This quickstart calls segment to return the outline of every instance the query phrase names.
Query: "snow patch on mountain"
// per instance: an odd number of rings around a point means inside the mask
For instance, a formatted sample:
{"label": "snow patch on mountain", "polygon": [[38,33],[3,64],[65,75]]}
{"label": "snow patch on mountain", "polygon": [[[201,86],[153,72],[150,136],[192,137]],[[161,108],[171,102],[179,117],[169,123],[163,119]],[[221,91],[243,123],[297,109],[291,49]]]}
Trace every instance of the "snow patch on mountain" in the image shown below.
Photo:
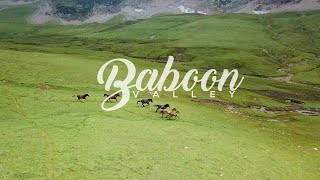
{"label": "snow patch on mountain", "polygon": [[190,14],[191,13],[195,13],[195,10],[192,9],[184,6],[182,5],[177,8],[183,13]]}
{"label": "snow patch on mountain", "polygon": [[256,11],[253,10],[253,13],[256,14],[267,14],[271,12],[268,10],[266,10],[262,11],[264,10]]}
{"label": "snow patch on mountain", "polygon": [[136,7],[135,12],[140,13],[142,13],[146,10],[142,9],[137,9]]}

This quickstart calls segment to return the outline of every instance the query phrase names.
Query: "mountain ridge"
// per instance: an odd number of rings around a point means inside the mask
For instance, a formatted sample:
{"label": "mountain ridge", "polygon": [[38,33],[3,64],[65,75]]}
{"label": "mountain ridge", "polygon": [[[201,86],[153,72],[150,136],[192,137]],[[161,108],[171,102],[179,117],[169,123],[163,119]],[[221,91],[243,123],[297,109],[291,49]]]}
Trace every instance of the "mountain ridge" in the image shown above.
{"label": "mountain ridge", "polygon": [[0,3],[0,9],[5,3],[8,7],[9,4],[13,5],[37,2],[38,9],[29,20],[32,24],[41,24],[51,22],[57,22],[61,24],[71,24],[98,23],[104,22],[115,16],[121,15],[127,19],[145,19],[157,14],[191,14],[208,15],[224,13],[238,13],[261,14],[289,11],[303,11],[320,9],[320,0],[132,0],[94,0],[90,1],[82,0],[7,0]]}

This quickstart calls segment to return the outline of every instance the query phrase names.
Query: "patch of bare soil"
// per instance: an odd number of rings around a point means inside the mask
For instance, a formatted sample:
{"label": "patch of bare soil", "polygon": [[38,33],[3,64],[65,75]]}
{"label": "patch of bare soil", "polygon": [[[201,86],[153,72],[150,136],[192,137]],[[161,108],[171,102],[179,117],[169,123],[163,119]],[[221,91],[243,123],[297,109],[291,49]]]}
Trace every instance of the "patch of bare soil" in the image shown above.
{"label": "patch of bare soil", "polygon": [[36,87],[40,89],[45,90],[50,89],[50,85],[48,84],[37,84]]}
{"label": "patch of bare soil", "polygon": [[287,103],[296,104],[304,104],[304,102],[299,100],[293,99],[287,99],[286,101]]}
{"label": "patch of bare soil", "polygon": [[263,106],[253,106],[250,108],[255,109],[261,111],[268,114],[272,114],[289,113],[298,113],[305,116],[320,116],[320,109],[304,109],[300,107],[292,107],[288,109],[278,108],[270,108]]}
{"label": "patch of bare soil", "polygon": [[[320,116],[320,109],[304,108],[297,106],[290,107],[286,108],[272,108],[264,106],[258,105],[253,105],[243,106],[237,105],[233,103],[225,102],[217,100],[211,99],[203,99],[199,100],[193,100],[191,101],[198,102],[208,104],[213,104],[223,106],[227,109],[229,113],[240,114],[242,113],[237,110],[241,107],[242,108],[248,108],[260,111],[265,113],[274,115],[277,114],[294,113],[298,113],[305,116]],[[294,102],[297,104],[303,102],[296,100],[290,100],[290,102]],[[270,122],[278,122],[278,120],[272,120],[271,118]]]}
{"label": "patch of bare soil", "polygon": [[287,60],[287,55],[283,54],[272,54],[266,49],[263,48],[261,49],[263,53],[264,53],[269,57],[274,60],[278,61],[279,62],[286,62]]}
{"label": "patch of bare soil", "polygon": [[0,79],[0,84],[2,84],[13,83],[15,81],[3,79],[1,81]]}
{"label": "patch of bare soil", "polygon": [[[304,93],[298,93],[300,92],[295,93],[289,92],[285,92],[269,90],[256,90],[248,89],[246,90],[251,91],[255,93],[261,94],[261,95],[269,97],[277,101],[281,102],[285,102],[289,100],[291,103],[295,101],[295,102],[304,100],[308,100],[313,101],[320,100],[320,93],[319,95],[317,91],[312,91],[305,89],[303,89]],[[297,102],[296,104],[298,104]]]}
{"label": "patch of bare soil", "polygon": [[270,119],[266,121],[270,122],[280,122],[280,120],[276,119]]}
{"label": "patch of bare soil", "polygon": [[226,107],[226,108],[229,113],[236,114],[241,114],[238,110],[237,105],[236,105],[232,103],[224,102],[212,99],[203,99],[199,100],[191,100],[194,102],[198,102],[208,104],[213,104],[220,105]]}
{"label": "patch of bare soil", "polygon": [[281,82],[291,83],[290,82],[292,81],[290,81],[294,76],[294,74],[290,73],[289,72],[286,76],[278,77],[274,77],[270,78]]}
{"label": "patch of bare soil", "polygon": [[297,112],[305,116],[320,116],[320,110],[318,109],[317,111],[313,110],[315,111],[309,110],[298,110],[295,112]]}
{"label": "patch of bare soil", "polygon": [[[278,62],[286,63],[287,61],[287,56],[285,55],[277,55],[271,54],[267,49],[261,48],[262,52],[266,54],[269,58]],[[277,70],[280,71],[278,72],[285,73],[287,74],[285,75],[287,76],[275,77],[271,77],[269,78],[282,82],[292,83],[291,82],[290,80],[294,77],[294,74],[290,73],[286,73],[283,68],[281,68]],[[290,63],[287,65],[289,68],[297,65],[300,63]],[[301,64],[308,64],[308,61],[303,61]]]}
{"label": "patch of bare soil", "polygon": [[271,109],[264,106],[251,106],[251,109],[255,109],[268,114],[277,114],[286,112],[290,112],[284,109],[277,109],[275,108]]}

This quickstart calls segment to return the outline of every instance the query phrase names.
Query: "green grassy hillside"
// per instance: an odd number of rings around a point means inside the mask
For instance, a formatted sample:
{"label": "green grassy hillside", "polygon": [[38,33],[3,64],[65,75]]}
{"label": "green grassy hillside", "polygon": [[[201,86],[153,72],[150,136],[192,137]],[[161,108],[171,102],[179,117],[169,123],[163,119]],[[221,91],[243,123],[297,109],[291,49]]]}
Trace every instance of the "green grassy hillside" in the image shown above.
{"label": "green grassy hillside", "polygon": [[[319,11],[309,12],[274,14],[259,16],[240,14],[227,14],[212,16],[180,15],[160,15],[147,20],[123,21],[118,17],[103,24],[91,24],[72,26],[64,26],[52,24],[40,25],[29,25],[26,20],[35,9],[30,4],[0,10],[0,92],[1,96],[0,111],[0,179],[188,179],[238,178],[261,179],[316,179],[320,177],[319,171],[320,127],[319,115],[311,116],[312,113],[319,113],[320,75],[320,30]],[[241,74],[245,76],[245,80],[233,99],[225,92],[217,92],[217,98],[210,101],[208,93],[203,92],[197,87],[198,99],[191,99],[190,93],[178,91],[179,99],[170,98],[170,93],[161,93],[161,99],[155,99],[155,104],[169,103],[181,112],[180,119],[169,121],[157,114],[153,106],[144,108],[136,104],[137,99],[133,98],[123,109],[110,113],[103,112],[99,107],[103,100],[104,88],[96,82],[96,75],[99,69],[106,61],[119,57],[127,58],[134,62],[138,71],[147,68],[163,69],[168,55],[174,55],[176,59],[174,67],[183,72],[193,68],[200,69],[202,73],[211,68],[219,70],[237,68]],[[71,96],[77,93],[90,93],[89,100],[80,102]],[[139,99],[151,96],[145,92],[141,92]]]}

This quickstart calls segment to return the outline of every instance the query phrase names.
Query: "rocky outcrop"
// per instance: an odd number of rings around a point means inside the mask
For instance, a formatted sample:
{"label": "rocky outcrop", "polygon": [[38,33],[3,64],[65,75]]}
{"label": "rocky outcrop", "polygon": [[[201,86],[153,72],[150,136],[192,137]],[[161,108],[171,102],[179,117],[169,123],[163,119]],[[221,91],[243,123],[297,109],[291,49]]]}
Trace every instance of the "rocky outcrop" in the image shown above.
{"label": "rocky outcrop", "polygon": [[[320,4],[319,0],[89,0],[43,0],[49,7],[50,11],[44,12],[45,17],[38,13],[39,17],[32,16],[37,19],[57,19],[62,22],[67,23],[103,22],[118,14],[123,14],[130,19],[144,19],[160,13],[185,14],[192,13],[202,15],[210,15],[215,13],[228,12],[235,12],[257,14],[263,14],[282,11],[295,11],[313,9],[320,9]],[[23,2],[32,0],[19,0]]]}

